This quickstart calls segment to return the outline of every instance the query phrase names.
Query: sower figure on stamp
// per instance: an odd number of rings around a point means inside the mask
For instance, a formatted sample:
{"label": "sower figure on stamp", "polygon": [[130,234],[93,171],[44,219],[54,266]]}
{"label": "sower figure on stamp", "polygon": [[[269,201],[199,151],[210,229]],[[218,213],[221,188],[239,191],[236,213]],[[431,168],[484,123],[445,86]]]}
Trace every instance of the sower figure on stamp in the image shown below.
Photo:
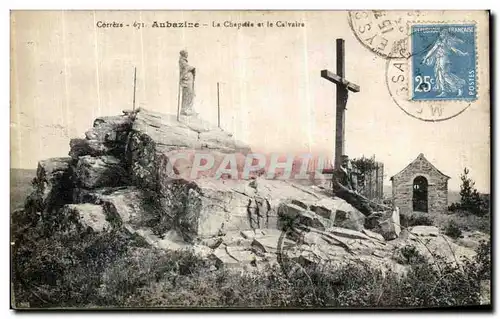
{"label": "sower figure on stamp", "polygon": [[447,29],[443,29],[440,33],[432,47],[423,58],[422,62],[430,66],[434,64],[435,85],[433,90],[439,92],[438,97],[444,96],[448,93],[455,93],[459,96],[462,96],[462,88],[466,85],[466,81],[450,71],[450,60],[448,56],[452,53],[460,56],[464,56],[468,55],[468,52],[464,52],[457,48],[456,45],[464,42],[464,41],[453,36],[449,33]]}
{"label": "sower figure on stamp", "polygon": [[196,115],[196,114],[193,108],[193,103],[195,95],[194,87],[195,77],[195,68],[188,64],[188,53],[185,49],[180,52],[179,64],[180,76],[180,88],[182,91],[182,101],[180,114],[189,116],[192,115]]}

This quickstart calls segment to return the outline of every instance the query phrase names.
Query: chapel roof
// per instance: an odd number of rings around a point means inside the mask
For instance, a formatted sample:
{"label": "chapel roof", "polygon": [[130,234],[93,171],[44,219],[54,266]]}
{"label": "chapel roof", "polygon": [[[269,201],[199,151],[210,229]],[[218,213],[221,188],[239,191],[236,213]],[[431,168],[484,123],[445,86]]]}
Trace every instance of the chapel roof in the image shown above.
{"label": "chapel roof", "polygon": [[424,160],[425,161],[435,170],[441,175],[449,179],[452,178],[443,173],[438,169],[430,162],[426,159],[423,153],[420,153],[415,160],[414,160],[410,163],[402,170],[396,174],[391,177],[390,180],[392,181],[394,177],[395,177],[401,174],[413,164],[418,161],[420,160]]}

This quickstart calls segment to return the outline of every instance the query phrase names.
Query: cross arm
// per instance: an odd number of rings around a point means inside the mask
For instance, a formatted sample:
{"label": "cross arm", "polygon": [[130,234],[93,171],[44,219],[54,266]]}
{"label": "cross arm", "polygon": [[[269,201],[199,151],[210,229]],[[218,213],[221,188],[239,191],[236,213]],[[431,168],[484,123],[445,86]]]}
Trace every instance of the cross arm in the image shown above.
{"label": "cross arm", "polygon": [[347,89],[353,92],[359,92],[360,90],[360,86],[356,85],[356,84],[349,82],[345,79],[340,77],[340,76],[331,72],[327,70],[321,70],[321,77],[326,79],[338,85],[342,85],[346,87],[347,87]]}

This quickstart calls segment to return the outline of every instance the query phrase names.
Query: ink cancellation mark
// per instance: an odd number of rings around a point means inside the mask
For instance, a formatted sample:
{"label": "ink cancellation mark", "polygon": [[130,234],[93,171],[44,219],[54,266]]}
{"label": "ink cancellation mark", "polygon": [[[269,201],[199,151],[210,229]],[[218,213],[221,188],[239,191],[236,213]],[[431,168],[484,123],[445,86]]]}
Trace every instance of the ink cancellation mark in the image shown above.
{"label": "ink cancellation mark", "polygon": [[418,24],[411,27],[412,62],[411,75],[412,100],[473,100],[477,99],[475,28],[473,24]]}
{"label": "ink cancellation mark", "polygon": [[420,16],[420,11],[410,11],[406,12],[396,11],[373,10],[369,11],[349,11],[348,16],[348,22],[355,36],[361,44],[372,52],[383,58],[396,58],[406,56],[406,52],[396,49],[401,47],[400,43],[406,39],[408,35],[407,23],[411,20],[414,20]]}

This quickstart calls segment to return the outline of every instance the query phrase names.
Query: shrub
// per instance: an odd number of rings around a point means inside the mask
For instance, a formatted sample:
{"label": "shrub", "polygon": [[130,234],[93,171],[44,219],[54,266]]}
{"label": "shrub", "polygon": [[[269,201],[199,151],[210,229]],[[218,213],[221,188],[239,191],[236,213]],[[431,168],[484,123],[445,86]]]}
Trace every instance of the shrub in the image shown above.
{"label": "shrub", "polygon": [[477,230],[485,233],[489,233],[491,229],[490,216],[489,214],[481,216],[475,215],[463,210],[459,210],[452,213],[446,214],[437,214],[433,216],[433,220],[435,225],[444,229],[448,224],[452,221],[457,224],[459,228],[463,231],[472,231]]}
{"label": "shrub", "polygon": [[459,305],[475,305],[479,304],[479,283],[475,278],[475,274],[464,272],[460,266],[452,263],[445,262],[441,260],[438,268],[432,263],[424,263],[411,267],[407,275],[402,281],[403,286],[408,288],[399,292],[402,303],[418,307],[456,306]]}
{"label": "shrub", "polygon": [[460,203],[452,203],[448,208],[449,211],[453,211],[462,210],[467,211],[475,215],[482,216],[488,214],[490,209],[489,204],[490,199],[488,195],[481,195],[474,186],[475,186],[475,182],[470,178],[468,176],[469,170],[466,168],[464,168],[464,172],[460,177],[462,181],[460,193],[461,198]]}
{"label": "shrub", "polygon": [[390,207],[394,207],[394,200],[391,198],[384,198],[382,202],[382,204]]}
{"label": "shrub", "polygon": [[481,242],[477,250],[477,254],[474,259],[474,263],[470,263],[472,268],[473,266],[478,275],[479,280],[491,280],[491,241],[481,241]]}
{"label": "shrub", "polygon": [[423,263],[427,261],[427,258],[420,253],[416,246],[412,245],[404,245],[397,250],[395,254],[395,259],[401,264],[406,265],[410,265]]}
{"label": "shrub", "polygon": [[424,214],[412,213],[401,213],[400,216],[400,221],[402,226],[405,227],[419,226],[420,225],[430,226],[434,225],[434,222],[432,218],[425,213]]}
{"label": "shrub", "polygon": [[[481,264],[485,267],[477,267],[479,260],[472,260],[465,270],[455,265],[442,262],[441,267],[436,267],[423,258],[413,246],[407,246],[401,250],[409,265],[408,273],[403,275],[361,262],[353,262],[325,267],[311,265],[286,277],[278,265],[265,267],[258,272],[219,270],[210,271],[205,262],[188,251],[169,252],[140,248],[131,248],[99,272],[97,268],[77,267],[59,277],[56,284],[46,284],[35,292],[47,302],[37,301],[33,295],[26,295],[30,305],[46,306],[143,307],[293,307],[412,307],[451,306],[477,304],[479,299],[479,279],[487,276],[489,253],[484,245]],[[45,260],[47,267],[62,263],[55,260]]]}
{"label": "shrub", "polygon": [[407,266],[407,273],[397,273],[378,265],[355,261],[338,264],[314,265],[298,267],[296,271],[286,275],[278,265],[267,266],[256,271],[234,271],[222,269],[214,270],[209,261],[199,258],[191,250],[167,251],[143,246],[128,235],[120,232],[79,234],[53,233],[48,237],[38,227],[32,227],[16,234],[12,255],[14,289],[17,305],[27,303],[32,307],[271,307],[418,307],[451,306],[479,304],[479,281],[491,278],[490,243],[482,242],[473,260],[465,260],[461,266],[434,258],[430,261],[413,245],[403,246],[398,252],[399,261]]}
{"label": "shrub", "polygon": [[198,257],[191,251],[187,250],[175,251],[166,251],[152,248],[130,247],[125,254],[124,254],[108,267],[104,269],[101,275],[101,283],[98,290],[98,297],[95,302],[100,305],[105,306],[122,306],[128,303],[130,298],[134,298],[144,286],[147,286],[160,281],[168,281],[174,291],[179,281],[182,281],[185,276],[201,277],[201,271],[208,269],[206,262]]}
{"label": "shrub", "polygon": [[452,204],[448,206],[448,211],[455,212],[461,210],[462,208],[460,204],[461,203],[452,203]]}
{"label": "shrub", "polygon": [[[71,307],[78,306],[93,300],[96,290],[100,283],[100,275],[106,267],[114,262],[122,254],[131,243],[127,236],[117,232],[110,233],[78,235],[74,234],[56,233],[50,237],[38,237],[33,240],[27,237],[17,240],[12,252],[14,279],[17,291],[22,296],[28,299],[32,307],[47,307],[62,306]],[[23,300],[16,293],[16,299]],[[36,235],[31,231],[32,236]]]}
{"label": "shrub", "polygon": [[462,237],[462,232],[459,226],[455,221],[451,220],[445,228],[444,231],[445,235],[446,235],[452,238],[459,238],[461,235]]}

